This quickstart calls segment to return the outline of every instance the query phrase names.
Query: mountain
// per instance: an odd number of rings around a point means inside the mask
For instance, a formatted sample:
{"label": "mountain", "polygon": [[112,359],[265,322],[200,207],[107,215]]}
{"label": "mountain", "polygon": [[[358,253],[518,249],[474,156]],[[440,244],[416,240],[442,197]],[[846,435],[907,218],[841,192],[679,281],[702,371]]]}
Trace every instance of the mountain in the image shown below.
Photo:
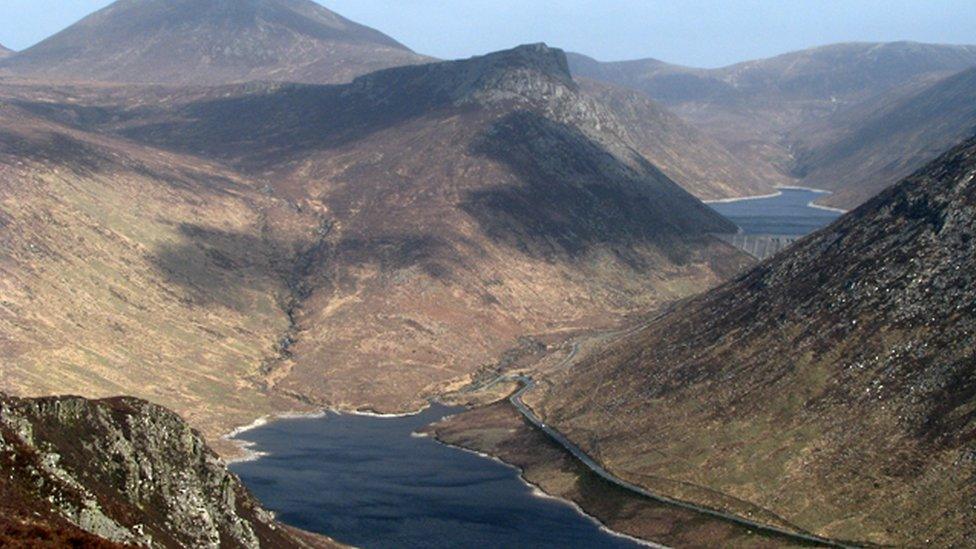
{"label": "mountain", "polygon": [[640,153],[682,187],[701,199],[714,199],[771,194],[776,184],[784,184],[790,180],[772,171],[763,173],[741,162],[721,144],[678,117],[639,91],[586,79],[578,79],[582,90],[609,108],[626,129],[630,139]]}
{"label": "mountain", "polygon": [[0,58],[3,58],[12,55],[14,52],[13,51],[8,49],[1,44],[0,45]]}
{"label": "mountain", "polygon": [[125,398],[91,401],[75,397],[60,397],[29,400],[0,396],[0,458],[5,472],[0,479],[0,542],[14,546],[151,547],[338,547],[329,539],[289,528],[275,521],[191,428],[173,413],[140,400]]}
{"label": "mountain", "polygon": [[813,187],[834,190],[835,194],[825,199],[825,203],[846,204],[864,201],[923,166],[976,130],[976,67],[949,77],[908,94],[898,93],[889,100],[879,100],[844,111],[821,125],[826,138],[814,131],[798,139],[795,172],[803,177],[804,183]]}
{"label": "mountain", "polygon": [[622,339],[578,365],[551,378],[545,394],[528,396],[547,421],[568,435],[619,476],[675,497],[696,500],[707,494],[720,494],[764,508],[797,527],[830,537],[899,546],[971,546],[976,540],[976,378],[974,374],[976,334],[976,255],[972,252],[976,228],[976,139],[971,139],[828,227],[723,286],[681,304],[643,330]]}
{"label": "mountain", "polygon": [[711,235],[736,228],[682,189],[636,151],[626,128],[608,108],[581,92],[569,74],[564,53],[537,44],[468,60],[387,69],[335,86],[263,83],[204,88],[23,85],[1,87],[0,129],[6,131],[0,177],[0,238],[5,239],[3,328],[4,386],[14,394],[39,395],[66,391],[94,397],[129,393],[174,408],[214,441],[234,427],[277,412],[316,407],[402,412],[414,409],[494,363],[507,349],[561,340],[574,330],[617,324],[634,311],[705,289],[737,272],[751,261]]}
{"label": "mountain", "polygon": [[[857,105],[876,105],[901,89],[914,89],[976,65],[976,46],[958,46],[895,42],[891,43],[845,43],[804,50],[716,69],[699,69],[672,65],[654,59],[609,63],[604,63],[576,54],[569,57],[574,74],[636,89],[644,92],[725,145],[735,156],[760,173],[777,173],[786,178],[793,176],[796,168],[795,148],[807,134],[829,118],[843,123],[842,111]],[[835,206],[854,207],[865,197],[852,193],[845,199],[834,199]],[[805,184],[801,178],[793,177],[793,184]]]}
{"label": "mountain", "polygon": [[254,80],[317,82],[342,82],[382,68],[419,62],[425,59],[384,34],[346,19],[309,0],[119,0],[51,37],[21,52],[0,64],[0,70],[35,79],[182,84],[208,84]]}

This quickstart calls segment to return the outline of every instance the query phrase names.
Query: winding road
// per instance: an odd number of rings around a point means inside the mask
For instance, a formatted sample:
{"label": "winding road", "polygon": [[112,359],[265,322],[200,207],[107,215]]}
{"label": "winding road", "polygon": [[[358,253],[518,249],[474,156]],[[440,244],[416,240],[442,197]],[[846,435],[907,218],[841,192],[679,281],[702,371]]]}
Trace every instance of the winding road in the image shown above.
{"label": "winding road", "polygon": [[[510,402],[525,419],[570,453],[580,462],[604,480],[619,487],[660,503],[686,509],[760,531],[790,538],[798,541],[830,547],[851,548],[855,546],[807,533],[792,531],[753,521],[742,517],[653,493],[642,487],[619,478],[607,470],[559,431],[548,425],[523,401],[522,397],[536,386],[535,380],[526,375],[504,375],[481,387],[483,389],[500,382],[518,382],[523,386],[509,397]],[[600,337],[607,337],[628,335],[646,326],[664,314],[632,328],[604,334]],[[580,344],[575,342],[570,353],[556,368],[561,369],[572,364],[580,350]]]}

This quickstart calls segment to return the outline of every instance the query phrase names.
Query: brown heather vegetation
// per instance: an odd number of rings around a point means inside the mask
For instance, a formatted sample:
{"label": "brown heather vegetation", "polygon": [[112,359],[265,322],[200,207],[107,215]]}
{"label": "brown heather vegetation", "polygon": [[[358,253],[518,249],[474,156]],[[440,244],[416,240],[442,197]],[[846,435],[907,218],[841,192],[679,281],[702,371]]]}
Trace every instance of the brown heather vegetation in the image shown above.
{"label": "brown heather vegetation", "polygon": [[835,538],[908,546],[972,546],[976,540],[976,356],[976,297],[974,293],[976,218],[976,140],[969,141],[822,231],[719,288],[684,303],[648,327],[613,344],[569,369],[554,373],[527,399],[544,417],[620,477],[680,499],[698,501],[701,488],[722,493],[762,507],[809,531]]}
{"label": "brown heather vegetation", "polygon": [[691,511],[655,502],[608,483],[590,471],[568,452],[522,418],[508,402],[504,401],[481,407],[429,426],[426,430],[444,442],[495,456],[521,469],[523,478],[547,493],[573,502],[614,531],[673,547],[720,547],[779,548],[809,546],[794,540],[767,534]]}
{"label": "brown heather vegetation", "polygon": [[578,91],[559,51],[533,46],[465,61],[389,69],[340,86],[258,84],[212,88],[166,88],[16,84],[3,85],[2,236],[8,244],[3,259],[4,388],[16,394],[76,393],[96,397],[130,393],[174,408],[211,438],[265,414],[313,406],[404,412],[463,380],[529,335],[552,339],[567,331],[612,325],[634,312],[710,287],[748,264],[747,258],[709,235],[735,228],[681,189],[641,156],[614,112]]}

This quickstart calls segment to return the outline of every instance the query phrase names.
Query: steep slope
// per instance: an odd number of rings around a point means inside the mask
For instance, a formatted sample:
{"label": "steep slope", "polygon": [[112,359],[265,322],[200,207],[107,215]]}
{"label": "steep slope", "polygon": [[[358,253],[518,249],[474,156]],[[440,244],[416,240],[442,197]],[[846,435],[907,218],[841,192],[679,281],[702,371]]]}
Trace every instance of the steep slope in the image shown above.
{"label": "steep slope", "polygon": [[386,35],[343,18],[310,0],[119,0],[55,35],[21,52],[0,64],[0,70],[36,79],[184,84],[198,84],[256,80],[319,82],[344,82],[356,76],[387,67],[415,63],[425,59]]}
{"label": "steep slope", "polygon": [[[795,168],[794,146],[819,124],[833,117],[842,124],[845,118],[835,115],[854,105],[872,105],[901,88],[911,89],[976,65],[976,46],[957,46],[897,42],[838,44],[805,50],[717,69],[697,69],[672,65],[651,59],[604,64],[577,54],[570,57],[574,74],[605,81],[643,91],[724,144],[730,151],[757,171],[789,178]],[[858,205],[858,198],[852,195],[843,201],[835,199],[835,204],[851,207]]]}
{"label": "steep slope", "polygon": [[848,204],[862,202],[931,161],[976,130],[976,69],[969,69],[914,92],[905,97],[899,96],[850,109],[824,124],[826,136],[808,143],[800,135],[795,172],[809,186],[833,190],[835,194],[823,200],[829,204]]}
{"label": "steep slope", "polygon": [[[750,261],[709,234],[736,228],[676,185],[635,151],[625,128],[608,109],[581,93],[569,75],[563,53],[538,45],[462,61],[390,69],[362,77],[345,86],[251,85],[211,89],[75,92],[16,102],[18,108],[61,124],[73,124],[178,155],[191,154],[221,161],[267,186],[261,189],[287,202],[289,216],[267,217],[265,233],[280,236],[273,247],[299,251],[287,268],[289,329],[281,332],[278,359],[266,363],[261,379],[269,388],[318,405],[396,411],[415,409],[450,384],[458,384],[530,335],[550,342],[573,330],[613,324],[634,311],[714,285]],[[256,227],[242,224],[220,231],[226,265],[253,265]],[[184,223],[191,251],[212,233],[209,222]],[[187,274],[191,287],[210,287],[209,273]],[[168,255],[179,259],[183,248],[175,246]]]}
{"label": "steep slope", "polygon": [[8,49],[1,44],[0,45],[0,58],[3,58],[12,55],[14,52]]}
{"label": "steep slope", "polygon": [[828,536],[904,546],[971,546],[976,540],[976,356],[976,291],[973,240],[976,229],[976,142],[974,138],[827,228],[722,287],[687,302],[642,331],[617,342],[591,360],[554,378],[546,394],[534,395],[532,402],[547,418],[623,478],[681,497],[691,497],[687,486],[699,486],[757,504],[806,529]]}
{"label": "steep slope", "polygon": [[744,264],[744,260],[708,235],[734,228],[690,196],[634,151],[623,126],[606,108],[582,95],[569,75],[563,53],[538,44],[469,60],[386,70],[337,88],[301,87],[272,88],[227,99],[189,104],[170,122],[145,126],[126,124],[118,131],[152,144],[206,152],[246,170],[265,174],[282,193],[321,213],[329,233],[309,266],[292,355],[271,374],[278,389],[326,402],[391,411],[418,406],[442,384],[456,381],[492,360],[526,334],[553,337],[564,331],[614,323],[621,315],[716,282]]}
{"label": "steep slope", "polygon": [[263,508],[194,431],[176,415],[160,407],[128,397],[94,402],[71,396],[28,400],[0,396],[0,459],[5,474],[0,475],[0,537],[5,546],[55,546],[61,543],[87,547],[153,546],[164,547],[337,547],[330,540],[281,525]]}
{"label": "steep slope", "polygon": [[628,135],[638,151],[679,185],[700,199],[713,199],[770,194],[777,183],[783,183],[788,180],[777,173],[761,173],[742,163],[720,144],[638,91],[587,79],[579,79],[584,92],[608,107],[627,130]]}
{"label": "steep slope", "polygon": [[[279,402],[262,393],[257,379],[264,363],[278,355],[281,337],[291,326],[286,310],[289,274],[295,251],[304,241],[268,230],[269,219],[298,217],[291,210],[262,192],[259,184],[205,161],[149,148],[52,122],[14,106],[12,100],[0,99],[0,358],[0,389],[12,394],[36,396],[69,392],[94,397],[134,394],[177,409],[215,441],[222,432],[276,410],[296,407],[295,402]],[[0,90],[19,99],[46,96],[44,89]]]}

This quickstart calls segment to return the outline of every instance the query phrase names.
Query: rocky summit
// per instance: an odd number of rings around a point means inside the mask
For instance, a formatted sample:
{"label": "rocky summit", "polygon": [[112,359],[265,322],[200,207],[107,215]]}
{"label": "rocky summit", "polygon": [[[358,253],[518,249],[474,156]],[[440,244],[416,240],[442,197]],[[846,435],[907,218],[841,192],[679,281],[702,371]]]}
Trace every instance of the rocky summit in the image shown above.
{"label": "rocky summit", "polygon": [[745,502],[767,510],[796,528],[839,539],[904,546],[969,546],[976,542],[976,371],[976,294],[974,240],[976,233],[976,142],[973,138],[822,231],[719,288],[684,303],[647,328],[612,345],[588,361],[550,380],[551,388],[532,402],[546,418],[622,477],[676,497],[729,507]]}
{"label": "rocky summit", "polygon": [[4,61],[0,66],[0,72],[31,79],[172,84],[209,84],[253,80],[317,82],[344,82],[356,76],[387,67],[419,62],[426,59],[386,35],[348,20],[310,0],[119,0],[62,31]]}
{"label": "rocky summit", "polygon": [[0,543],[102,547],[337,547],[329,539],[301,532],[277,523],[269,512],[265,511],[197,434],[178,416],[158,406],[130,398],[91,401],[75,397],[20,399],[0,395],[0,462],[3,466],[0,484]]}

